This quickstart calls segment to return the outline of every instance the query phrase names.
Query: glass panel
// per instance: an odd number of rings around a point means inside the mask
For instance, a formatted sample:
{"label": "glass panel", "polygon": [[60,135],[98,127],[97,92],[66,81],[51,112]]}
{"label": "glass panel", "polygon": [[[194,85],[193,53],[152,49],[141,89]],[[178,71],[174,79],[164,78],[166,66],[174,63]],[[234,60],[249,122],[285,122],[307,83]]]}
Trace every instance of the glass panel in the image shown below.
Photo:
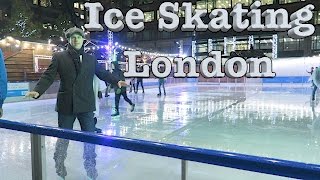
{"label": "glass panel", "polygon": [[161,32],[160,33],[163,39],[164,38],[170,38],[170,32],[163,31]]}
{"label": "glass panel", "polygon": [[197,52],[207,52],[207,44],[198,44],[196,45],[197,47]]}
{"label": "glass panel", "polygon": [[150,40],[151,38],[151,34],[150,30],[145,30],[143,33],[143,39],[146,40]]}
{"label": "glass panel", "polygon": [[1,179],[14,180],[32,180],[31,155],[30,137],[29,133],[26,133],[9,130],[4,129],[0,129],[1,138],[0,145],[0,169]]}
{"label": "glass panel", "polygon": [[204,59],[208,57],[206,56],[196,56],[196,60],[199,61],[203,60]]}
{"label": "glass panel", "polygon": [[[137,179],[150,179],[154,180],[173,179],[180,179],[180,160],[176,159],[152,155],[108,147],[96,145],[95,148],[96,156],[96,166],[88,166],[89,171],[95,168],[98,175],[97,180],[111,179],[114,180]],[[73,141],[69,141],[68,153],[64,164],[66,168],[65,170],[67,173],[66,179],[86,179],[86,177],[90,177],[84,165],[83,151],[85,143]],[[53,159],[56,145],[57,138],[46,137],[46,150],[47,148],[46,156],[47,164],[46,168],[48,180],[54,180],[58,177],[56,173],[55,160]],[[89,159],[89,156],[84,156],[88,159]],[[160,171],[161,176],[158,175]]]}
{"label": "glass panel", "polygon": [[217,179],[230,180],[234,180],[236,176],[237,178],[235,179],[240,180],[256,179],[263,180],[287,180],[288,178],[271,175],[260,173],[253,172],[235,169],[224,167],[205,164],[201,163],[193,162],[188,161],[188,172],[187,179],[190,180],[196,180],[200,179],[202,180]]}
{"label": "glass panel", "polygon": [[213,45],[213,50],[218,50],[223,51],[224,47],[224,42],[222,41],[220,42],[214,42]]}
{"label": "glass panel", "polygon": [[312,49],[320,49],[320,36],[312,36]]}
{"label": "glass panel", "polygon": [[132,40],[134,37],[134,33],[132,32],[127,32],[126,35],[128,40]]}
{"label": "glass panel", "polygon": [[272,49],[272,40],[270,39],[264,39],[260,40],[260,49]]}
{"label": "glass panel", "polygon": [[299,49],[299,44],[301,40],[300,39],[296,39],[290,38],[284,37],[286,38],[282,38],[279,40],[280,46],[284,51],[286,51],[299,50],[300,48]]}
{"label": "glass panel", "polygon": [[249,44],[248,46],[248,41],[244,40],[240,41],[237,41],[236,44],[236,50],[248,50],[249,48],[248,49]]}

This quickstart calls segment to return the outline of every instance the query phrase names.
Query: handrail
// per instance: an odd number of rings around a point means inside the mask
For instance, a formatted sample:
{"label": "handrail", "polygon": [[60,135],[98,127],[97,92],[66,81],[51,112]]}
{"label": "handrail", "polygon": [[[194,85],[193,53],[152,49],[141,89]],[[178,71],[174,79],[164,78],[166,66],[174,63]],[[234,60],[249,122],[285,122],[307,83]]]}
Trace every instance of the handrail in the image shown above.
{"label": "handrail", "polygon": [[291,161],[247,155],[236,153],[227,152],[196,148],[148,141],[112,136],[108,136],[63,129],[39,125],[16,122],[0,119],[0,128],[2,128],[35,134],[55,137],[90,143],[100,145],[117,148],[134,151],[151,154],[191,161],[239,169],[256,172],[301,179],[316,179],[320,177],[320,165],[303,163]]}

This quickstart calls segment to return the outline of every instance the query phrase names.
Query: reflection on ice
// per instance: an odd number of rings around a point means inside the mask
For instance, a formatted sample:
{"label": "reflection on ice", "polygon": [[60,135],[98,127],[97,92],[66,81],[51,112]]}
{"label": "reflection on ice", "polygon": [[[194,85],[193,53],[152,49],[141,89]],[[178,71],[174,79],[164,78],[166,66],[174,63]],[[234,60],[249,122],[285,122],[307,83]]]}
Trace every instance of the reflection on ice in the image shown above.
{"label": "reflection on ice", "polygon": [[[266,91],[260,88],[252,87],[225,87],[202,85],[185,85],[167,88],[167,97],[156,97],[158,89],[146,89],[146,94],[128,94],[136,105],[135,111],[130,113],[129,106],[120,100],[121,115],[114,118],[110,117],[112,107],[114,103],[114,97],[112,96],[101,100],[101,110],[97,126],[103,130],[103,134],[168,143],[233,152],[305,162],[316,164],[320,162],[320,149],[319,145],[320,131],[320,105],[310,103],[310,98],[305,89],[294,91],[290,88],[270,88]],[[36,101],[13,103],[8,103],[4,105],[5,114],[4,119],[52,126],[57,127],[57,116],[54,110],[55,100]],[[98,161],[98,168],[105,169],[100,173],[114,180],[129,177],[122,175],[118,177],[112,175],[113,173],[127,171],[132,168],[137,161],[141,163],[146,155],[138,155],[131,152],[123,151],[105,147],[97,147]],[[19,161],[21,165],[16,165],[22,169],[28,169],[28,167],[23,167],[23,163],[29,164],[30,158],[30,141],[28,135],[0,129],[2,136],[0,148],[0,168],[6,167],[6,163]],[[71,168],[77,163],[82,165],[82,143],[72,143],[67,154],[73,154],[67,168]],[[48,170],[55,170],[50,164],[56,139],[47,137],[46,142]],[[145,158],[144,163],[159,164],[164,170],[171,162],[167,164]],[[134,167],[128,174],[136,172]],[[76,124],[75,129],[80,129],[79,124]],[[177,172],[179,172],[179,162],[177,162]],[[73,172],[82,172],[81,168]]]}

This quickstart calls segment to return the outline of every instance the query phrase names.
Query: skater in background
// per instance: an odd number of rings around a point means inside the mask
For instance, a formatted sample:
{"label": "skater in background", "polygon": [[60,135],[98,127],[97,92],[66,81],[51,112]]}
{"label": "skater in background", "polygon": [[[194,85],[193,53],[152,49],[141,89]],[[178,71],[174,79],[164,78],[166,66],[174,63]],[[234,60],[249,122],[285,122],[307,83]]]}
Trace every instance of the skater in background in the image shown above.
{"label": "skater in background", "polygon": [[[157,94],[157,96],[161,96],[162,92],[161,94],[161,85],[162,87],[164,92],[164,96],[166,96],[165,85],[165,78],[159,78],[158,81],[159,94]],[[161,74],[162,73],[166,70],[165,69],[162,65],[159,70],[160,70]]]}
{"label": "skater in background", "polygon": [[314,67],[311,67],[310,71],[305,71],[310,74],[311,84],[312,82],[312,87],[315,86],[315,85],[312,79],[312,75],[314,71]]}
{"label": "skater in background", "polygon": [[[139,93],[138,92],[139,87],[138,89],[139,85],[140,84],[141,84],[142,90],[143,92],[141,93],[144,93],[143,78],[142,77],[138,77],[137,80],[136,86],[136,90],[135,93]],[[137,68],[138,72],[143,72],[142,65],[137,67],[139,68],[138,69]]]}
{"label": "skater in background", "polygon": [[[95,100],[96,111],[95,109],[94,114],[94,118],[95,128],[95,132],[100,133],[102,133],[102,131],[101,129],[96,127],[97,123],[97,118],[99,117],[100,107],[100,103],[99,99],[102,99],[102,92],[105,88],[106,89],[105,83],[103,83],[95,74],[93,81],[93,88]],[[106,91],[107,93],[107,90]]]}
{"label": "skater in background", "polygon": [[314,71],[314,67],[311,67],[310,71],[305,71],[308,73],[311,75],[312,75]]}
{"label": "skater in background", "polygon": [[164,92],[164,96],[166,96],[165,85],[165,78],[159,78],[158,82],[159,94],[157,94],[157,96],[161,96],[161,85],[162,87]]}
{"label": "skater in background", "polygon": [[4,61],[4,57],[2,52],[0,48],[0,119],[3,115],[3,108],[2,108],[5,98],[6,100],[7,92],[7,74],[5,65]]}
{"label": "skater in background", "polygon": [[315,80],[317,80],[319,76],[317,71],[318,67],[316,67],[315,72],[313,67],[312,66],[310,73],[312,77],[312,86],[313,84],[312,96],[311,100],[314,101],[315,101],[315,95],[318,88],[316,83],[315,85]]}
{"label": "skater in background", "polygon": [[109,91],[110,85],[109,83],[105,81],[105,87],[106,85],[105,93],[105,97],[109,97],[109,93],[108,95]]}
{"label": "skater in background", "polygon": [[136,79],[134,78],[133,77],[130,81],[130,88],[129,93],[133,92],[132,91],[132,88],[135,93],[136,91],[136,81],[135,83]]}
{"label": "skater in background", "polygon": [[[119,87],[126,86],[125,82],[121,81],[115,77],[98,64],[97,59],[93,56],[85,52],[83,44],[85,36],[84,30],[74,27],[67,30],[65,34],[69,44],[66,51],[54,53],[52,59],[51,63],[43,74],[33,90],[24,96],[37,99],[47,90],[54,81],[58,73],[60,77],[60,86],[57,98],[56,110],[58,113],[58,124],[59,128],[72,129],[76,118],[78,119],[82,131],[91,132],[95,131],[94,115],[95,107],[95,99],[93,89],[93,78],[95,74],[101,79],[110,83],[119,85]],[[67,156],[67,151],[69,143],[69,140],[59,138],[56,143],[54,155],[56,173],[63,179],[68,175],[64,163]],[[87,172],[87,176],[92,179],[96,179],[98,175],[96,167],[96,160],[95,145],[87,143],[84,143],[84,149],[83,154],[84,162],[84,166]]]}
{"label": "skater in background", "polygon": [[[131,112],[134,111],[135,105],[127,96],[126,89],[126,87],[116,88],[118,87],[114,86],[115,96],[115,113],[110,116],[118,116],[119,114],[119,105],[120,97],[123,96],[125,101],[129,103],[131,106]],[[125,81],[125,79],[123,71],[121,70],[117,61],[113,61],[115,62],[112,62],[113,67],[113,71],[112,74],[116,77],[123,81]]]}
{"label": "skater in background", "polygon": [[139,85],[140,84],[141,84],[142,92],[143,94],[144,92],[143,79],[142,77],[138,77],[137,79],[136,88],[135,94],[136,93],[138,93]]}

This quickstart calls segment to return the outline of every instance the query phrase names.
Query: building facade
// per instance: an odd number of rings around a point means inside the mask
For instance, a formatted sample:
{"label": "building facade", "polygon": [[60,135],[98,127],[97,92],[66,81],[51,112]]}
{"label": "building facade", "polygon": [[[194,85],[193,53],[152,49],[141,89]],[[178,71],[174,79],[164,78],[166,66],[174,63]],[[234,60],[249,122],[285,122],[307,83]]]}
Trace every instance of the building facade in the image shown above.
{"label": "building facade", "polygon": [[[168,53],[173,54],[182,53],[189,56],[194,55],[199,60],[207,56],[209,50],[220,50],[224,55],[228,56],[233,51],[245,51],[251,48],[257,49],[263,51],[268,57],[298,57],[318,55],[320,52],[320,45],[319,41],[320,35],[320,1],[302,0],[261,0],[262,5],[260,8],[262,12],[267,9],[278,9],[283,8],[287,10],[289,15],[307,5],[312,4],[316,7],[313,11],[313,19],[309,22],[315,25],[316,29],[313,35],[305,38],[299,39],[290,38],[286,32],[250,32],[246,30],[240,33],[231,29],[226,32],[218,32],[214,33],[208,30],[203,32],[184,32],[180,30],[181,25],[184,24],[184,11],[181,10],[181,4],[185,1],[177,0],[180,8],[179,12],[180,22],[178,29],[172,32],[158,31],[159,7],[165,1],[145,0],[124,0],[122,1],[100,1],[104,7],[104,12],[110,8],[116,8],[121,10],[124,15],[131,9],[138,8],[144,12],[144,19],[145,27],[143,31],[139,32],[133,32],[129,30],[127,26],[121,31],[114,34],[113,40],[128,47],[140,49],[152,52]],[[230,13],[234,5],[238,3],[242,3],[244,9],[248,9],[255,0],[199,0],[201,1],[191,0],[193,9],[206,9],[209,13],[201,19],[207,24],[210,20],[208,16],[212,9],[221,8],[226,9]],[[95,37],[95,34],[99,34],[97,39],[108,36],[106,31],[103,33],[92,33],[92,37]],[[104,21],[100,19],[100,24]],[[229,22],[232,22],[231,16]]]}

